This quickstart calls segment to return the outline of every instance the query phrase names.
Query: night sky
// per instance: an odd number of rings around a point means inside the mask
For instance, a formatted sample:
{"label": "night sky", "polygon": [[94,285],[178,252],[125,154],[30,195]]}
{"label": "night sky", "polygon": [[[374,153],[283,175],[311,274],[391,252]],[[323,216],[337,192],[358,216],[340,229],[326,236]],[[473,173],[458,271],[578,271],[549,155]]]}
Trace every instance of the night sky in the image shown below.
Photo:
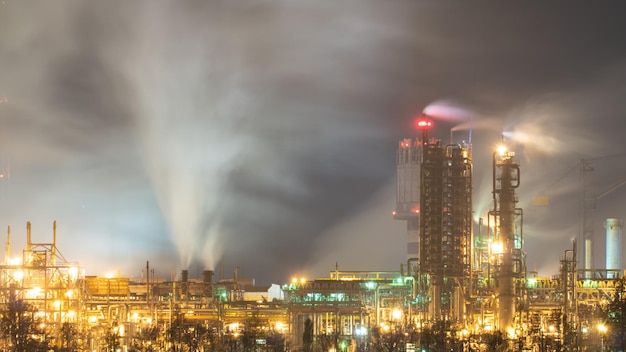
{"label": "night sky", "polygon": [[[33,222],[33,242],[52,243],[52,221],[58,220],[57,246],[66,261],[80,263],[88,276],[110,273],[139,279],[148,260],[159,276],[170,279],[186,268],[193,278],[206,268],[230,278],[237,267],[241,276],[255,278],[258,284],[283,283],[293,275],[321,278],[337,267],[341,270],[398,270],[406,258],[406,223],[390,218],[395,203],[395,152],[400,138],[418,136],[411,123],[426,109],[435,119],[434,135],[446,141],[469,141],[473,142],[475,218],[485,217],[491,205],[491,154],[502,135],[522,166],[518,206],[524,208],[524,234],[528,268],[545,276],[557,273],[559,259],[580,231],[580,159],[593,157],[595,195],[626,178],[626,157],[603,157],[626,153],[626,25],[617,2],[553,2],[339,1],[51,1],[5,0],[0,5],[0,167],[0,227],[4,244],[7,225],[12,227],[11,255],[22,255],[27,221]],[[604,241],[602,222],[609,217],[626,219],[626,185],[598,200],[595,220],[597,267],[603,267]],[[532,205],[534,196],[549,196],[549,205]]]}

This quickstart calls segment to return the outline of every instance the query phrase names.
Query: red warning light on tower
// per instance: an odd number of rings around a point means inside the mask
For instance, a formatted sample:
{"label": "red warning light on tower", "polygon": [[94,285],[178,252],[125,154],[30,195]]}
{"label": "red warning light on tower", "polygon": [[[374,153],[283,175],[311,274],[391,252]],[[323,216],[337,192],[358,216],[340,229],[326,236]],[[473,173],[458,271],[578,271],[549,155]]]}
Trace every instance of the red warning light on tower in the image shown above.
{"label": "red warning light on tower", "polygon": [[428,115],[422,115],[416,120],[415,124],[418,129],[422,130],[431,129],[433,126],[433,121],[426,116]]}

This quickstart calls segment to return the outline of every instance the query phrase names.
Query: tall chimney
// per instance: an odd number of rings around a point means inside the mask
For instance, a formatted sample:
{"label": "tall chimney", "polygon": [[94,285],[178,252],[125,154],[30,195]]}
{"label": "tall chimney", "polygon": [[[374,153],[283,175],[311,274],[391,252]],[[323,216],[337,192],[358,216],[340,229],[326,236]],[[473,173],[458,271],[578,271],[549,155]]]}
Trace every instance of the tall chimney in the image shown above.
{"label": "tall chimney", "polygon": [[187,296],[189,292],[188,274],[188,270],[182,270],[181,275],[181,292],[184,297],[188,297]]}
{"label": "tall chimney", "polygon": [[31,243],[32,245],[31,236],[31,223],[29,220],[27,223],[27,240],[26,249],[29,253],[31,250]]}
{"label": "tall chimney", "polygon": [[204,289],[203,292],[203,296],[208,298],[211,299],[213,298],[213,282],[214,272],[211,270],[204,270],[203,273],[203,285]]}
{"label": "tall chimney", "polygon": [[619,272],[622,268],[621,258],[622,244],[622,236],[623,220],[612,218],[607,218],[604,224],[606,231],[606,265],[605,269],[614,271],[606,273],[608,278],[616,278],[621,276]]}

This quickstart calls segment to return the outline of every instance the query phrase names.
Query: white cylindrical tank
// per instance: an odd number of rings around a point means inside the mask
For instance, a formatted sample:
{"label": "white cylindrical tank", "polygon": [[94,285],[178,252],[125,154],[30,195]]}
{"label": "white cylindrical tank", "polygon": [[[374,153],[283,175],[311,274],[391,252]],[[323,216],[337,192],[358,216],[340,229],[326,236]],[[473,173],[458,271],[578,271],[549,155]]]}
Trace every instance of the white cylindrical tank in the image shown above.
{"label": "white cylindrical tank", "polygon": [[618,272],[608,273],[612,277],[618,277],[622,268],[621,257],[623,221],[620,219],[610,218],[605,221],[604,226],[606,230],[606,270],[618,270]]}

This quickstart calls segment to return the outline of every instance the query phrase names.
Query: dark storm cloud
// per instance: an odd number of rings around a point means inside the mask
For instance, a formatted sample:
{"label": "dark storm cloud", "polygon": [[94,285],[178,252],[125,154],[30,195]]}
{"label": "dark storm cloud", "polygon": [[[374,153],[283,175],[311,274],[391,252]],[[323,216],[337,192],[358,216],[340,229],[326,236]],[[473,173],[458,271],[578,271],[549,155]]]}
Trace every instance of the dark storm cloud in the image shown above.
{"label": "dark storm cloud", "polygon": [[[59,220],[61,249],[66,258],[78,260],[92,273],[114,268],[135,276],[149,259],[165,273],[192,265],[242,267],[243,274],[264,281],[282,281],[295,270],[315,272],[334,268],[335,262],[358,266],[360,257],[375,257],[381,238],[389,238],[387,251],[375,262],[384,270],[396,269],[405,252],[403,224],[387,220],[393,205],[394,155],[398,139],[412,136],[411,119],[433,101],[454,101],[472,116],[477,214],[487,210],[490,198],[490,154],[503,131],[511,132],[522,166],[521,205],[527,207],[529,257],[540,267],[558,259],[539,254],[546,236],[558,250],[569,248],[577,182],[568,178],[551,188],[551,204],[545,212],[532,208],[530,198],[546,188],[583,157],[593,157],[623,150],[620,133],[623,129],[624,53],[623,25],[617,10],[572,4],[565,7],[540,3],[480,4],[356,1],[333,3],[289,1],[152,2],[147,4],[120,2],[95,3],[10,1],[0,7],[0,96],[8,100],[1,104],[0,157],[10,161],[12,178],[2,199],[2,223],[19,228],[31,219],[43,242],[51,219]],[[435,132],[444,140],[456,125],[455,138],[464,138],[466,121],[440,120]],[[610,172],[598,164],[598,181],[610,180]],[[624,199],[611,199],[616,210]]]}

